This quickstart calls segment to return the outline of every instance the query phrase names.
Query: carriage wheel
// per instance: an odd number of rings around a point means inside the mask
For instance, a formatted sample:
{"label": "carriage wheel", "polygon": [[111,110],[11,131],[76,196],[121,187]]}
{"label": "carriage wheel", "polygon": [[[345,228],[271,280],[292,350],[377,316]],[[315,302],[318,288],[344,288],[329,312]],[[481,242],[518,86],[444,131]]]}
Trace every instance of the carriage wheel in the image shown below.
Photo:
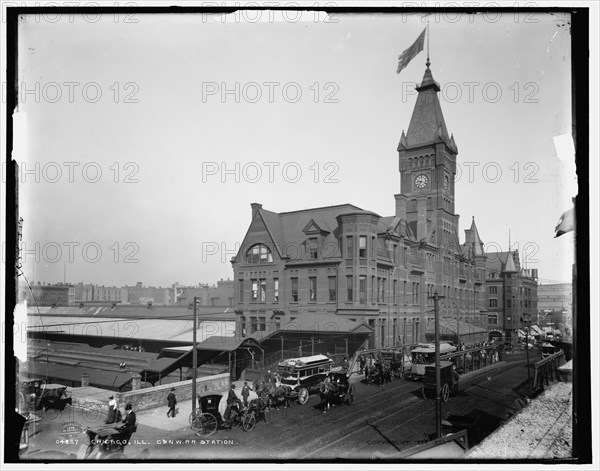
{"label": "carriage wheel", "polygon": [[307,403],[309,397],[309,393],[308,389],[304,388],[301,388],[298,393],[298,402],[302,405],[306,404],[306,401]]}
{"label": "carriage wheel", "polygon": [[198,408],[196,409],[195,409],[190,413],[189,420],[190,425],[193,425],[194,421],[198,416],[202,414],[202,409]]}
{"label": "carriage wheel", "polygon": [[443,402],[444,402],[448,401],[450,392],[449,388],[448,383],[445,383],[442,388],[442,389],[441,393]]}
{"label": "carriage wheel", "polygon": [[243,417],[242,423],[242,427],[245,432],[249,432],[253,430],[255,428],[256,424],[256,418],[254,413],[250,412]]}
{"label": "carriage wheel", "polygon": [[354,385],[351,385],[348,391],[346,400],[348,405],[351,405],[355,398],[355,389]]}
{"label": "carriage wheel", "polygon": [[191,427],[195,432],[197,436],[209,436],[213,434],[217,431],[218,425],[217,420],[215,416],[209,413],[202,413],[196,417]]}

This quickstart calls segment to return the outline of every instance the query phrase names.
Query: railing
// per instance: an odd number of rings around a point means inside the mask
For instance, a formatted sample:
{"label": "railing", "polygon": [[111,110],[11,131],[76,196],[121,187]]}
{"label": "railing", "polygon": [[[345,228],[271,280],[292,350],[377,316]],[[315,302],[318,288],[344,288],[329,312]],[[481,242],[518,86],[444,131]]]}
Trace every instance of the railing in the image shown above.
{"label": "railing", "polygon": [[565,355],[563,351],[560,351],[534,364],[534,375],[532,387],[532,392],[535,393],[543,391],[545,386],[549,386],[550,382],[561,381],[558,369],[561,366],[565,363]]}
{"label": "railing", "polygon": [[470,371],[475,371],[495,363],[501,360],[497,346],[491,345],[492,346],[480,347],[448,354],[444,356],[444,360],[452,361],[456,365],[458,374],[464,374]]}

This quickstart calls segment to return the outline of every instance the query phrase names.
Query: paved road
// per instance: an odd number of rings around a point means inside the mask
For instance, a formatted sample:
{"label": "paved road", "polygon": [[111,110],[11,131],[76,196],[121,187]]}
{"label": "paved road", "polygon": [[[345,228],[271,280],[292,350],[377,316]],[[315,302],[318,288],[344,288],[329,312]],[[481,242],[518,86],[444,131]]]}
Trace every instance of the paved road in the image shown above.
{"label": "paved road", "polygon": [[[382,388],[372,385],[356,383],[356,401],[351,405],[337,405],[325,414],[320,410],[318,397],[312,395],[306,405],[293,404],[289,409],[272,410],[267,416],[269,423],[259,422],[254,431],[247,433],[239,429],[221,430],[209,438],[198,437],[186,426],[177,430],[166,430],[145,425],[142,420],[124,454],[130,458],[217,460],[267,459],[272,460],[349,458],[362,459],[394,457],[399,452],[423,443],[435,430],[435,400],[421,398],[421,383],[398,379]],[[524,352],[504,356],[504,361],[485,371],[461,376],[460,392],[443,405],[442,416],[454,415],[469,415],[478,418],[478,428],[470,438],[472,446],[523,406],[527,377]],[[84,427],[100,419],[73,409],[65,411],[61,417],[44,417],[35,436],[31,440],[31,449],[56,450],[75,455],[88,443],[85,434],[81,434],[76,443],[61,443],[60,429],[68,421],[78,422]]]}

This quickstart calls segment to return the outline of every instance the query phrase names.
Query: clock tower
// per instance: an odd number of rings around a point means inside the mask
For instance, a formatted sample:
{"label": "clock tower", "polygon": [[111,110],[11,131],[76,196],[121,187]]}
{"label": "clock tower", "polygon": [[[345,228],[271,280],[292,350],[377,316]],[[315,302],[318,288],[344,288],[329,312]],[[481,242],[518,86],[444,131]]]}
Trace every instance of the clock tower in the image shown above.
{"label": "clock tower", "polygon": [[454,179],[456,172],[456,160],[458,152],[453,136],[448,134],[438,96],[441,86],[433,79],[429,61],[421,84],[416,87],[418,95],[407,133],[403,131],[398,145],[399,161],[399,170],[401,174],[401,194],[406,202],[406,221],[417,240],[457,250],[458,222],[459,216],[455,214],[455,196]]}

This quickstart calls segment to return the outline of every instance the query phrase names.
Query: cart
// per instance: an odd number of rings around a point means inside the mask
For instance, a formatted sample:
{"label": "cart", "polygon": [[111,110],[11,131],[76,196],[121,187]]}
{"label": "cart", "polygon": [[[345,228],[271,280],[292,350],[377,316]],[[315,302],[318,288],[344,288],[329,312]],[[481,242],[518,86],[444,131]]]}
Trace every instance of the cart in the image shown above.
{"label": "cart", "polygon": [[[455,371],[453,363],[448,361],[440,361],[440,374],[441,382],[440,397],[445,402],[448,400],[451,394],[457,394],[459,387],[459,374]],[[436,397],[436,370],[435,366],[428,366],[425,368],[424,385],[422,389],[422,394],[423,398]]]}

